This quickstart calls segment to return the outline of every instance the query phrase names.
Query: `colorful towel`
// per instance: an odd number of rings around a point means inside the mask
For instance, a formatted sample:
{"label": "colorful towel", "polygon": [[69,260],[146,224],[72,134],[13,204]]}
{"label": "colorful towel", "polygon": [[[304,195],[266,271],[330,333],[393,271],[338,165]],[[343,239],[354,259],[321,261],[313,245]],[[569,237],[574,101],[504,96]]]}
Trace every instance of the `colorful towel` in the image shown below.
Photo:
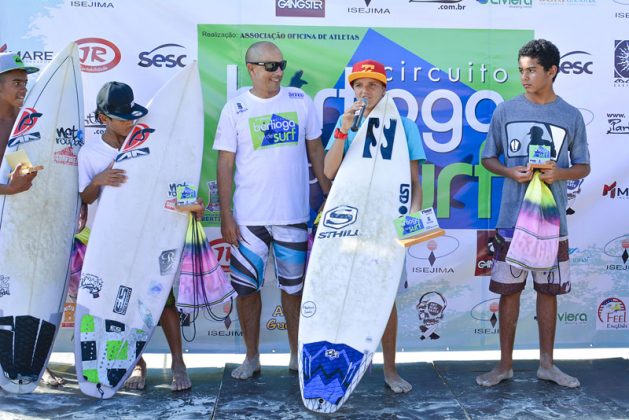
{"label": "colorful towel", "polygon": [[539,179],[539,172],[536,170],[528,187],[518,216],[512,241],[505,260],[509,264],[522,269],[538,271],[547,271],[557,265],[557,257],[559,240],[560,218],[558,209],[552,193],[547,185]]}
{"label": "colorful towel", "polygon": [[186,236],[182,259],[177,301],[177,307],[180,312],[193,314],[195,320],[200,310],[206,310],[212,319],[219,321],[225,321],[229,316],[231,309],[222,317],[213,313],[211,308],[232,299],[232,296],[235,292],[223,271],[207,240],[204,230],[200,222],[195,219],[194,215],[190,214],[189,219],[189,224]]}
{"label": "colorful towel", "polygon": [[80,281],[82,267],[85,255],[87,245],[90,233],[90,228],[86,227],[74,236],[74,238],[70,261],[70,277],[68,289],[68,295],[70,298],[75,300],[78,294],[78,289]]}

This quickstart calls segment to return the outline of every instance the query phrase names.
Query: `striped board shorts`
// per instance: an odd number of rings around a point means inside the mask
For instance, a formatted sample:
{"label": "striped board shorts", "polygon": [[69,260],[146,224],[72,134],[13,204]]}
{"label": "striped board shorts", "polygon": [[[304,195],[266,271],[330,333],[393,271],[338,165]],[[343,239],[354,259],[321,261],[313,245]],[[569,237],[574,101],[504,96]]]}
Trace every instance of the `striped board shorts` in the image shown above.
{"label": "striped board shorts", "polygon": [[240,296],[246,296],[258,291],[264,286],[264,275],[271,247],[272,245],[275,263],[275,272],[279,288],[291,295],[299,295],[303,288],[308,241],[307,223],[288,225],[252,226],[239,225],[241,237],[236,247],[232,245],[230,265],[232,286]]}
{"label": "striped board shorts", "polygon": [[[494,259],[489,290],[497,294],[508,295],[521,292],[524,288],[529,271],[512,266],[505,261],[513,235],[514,229],[497,229],[494,241]],[[535,290],[538,292],[550,295],[559,295],[568,293],[571,289],[569,261],[568,237],[560,237],[557,262],[550,271],[531,271]]]}

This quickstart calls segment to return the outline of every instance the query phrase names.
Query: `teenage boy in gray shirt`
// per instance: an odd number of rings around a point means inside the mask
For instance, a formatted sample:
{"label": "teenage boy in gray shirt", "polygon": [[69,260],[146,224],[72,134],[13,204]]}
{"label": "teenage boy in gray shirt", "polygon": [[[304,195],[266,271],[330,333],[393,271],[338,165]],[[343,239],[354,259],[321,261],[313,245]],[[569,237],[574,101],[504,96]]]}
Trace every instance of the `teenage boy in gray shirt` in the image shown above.
{"label": "teenage boy in gray shirt", "polygon": [[[494,112],[482,156],[482,165],[492,172],[505,177],[499,214],[496,230],[496,246],[489,290],[501,295],[499,309],[501,360],[493,370],[476,378],[478,385],[493,386],[513,376],[512,356],[521,295],[529,272],[509,265],[505,261],[520,208],[533,171],[528,164],[528,145],[550,144],[552,168],[541,170],[540,177],[551,189],[560,214],[560,239],[557,259],[558,265],[550,271],[533,271],[532,275],[537,297],[537,316],[540,346],[540,362],[537,374],[538,378],[572,388],[580,386],[578,379],[565,374],[554,365],[553,356],[557,311],[557,295],[570,292],[570,284],[566,214],[567,202],[567,180],[579,180],[590,173],[590,161],[585,126],[580,112],[555,94],[553,84],[558,72],[560,57],[557,47],[547,40],[531,40],[521,48],[518,55],[520,77],[525,93],[499,105]],[[502,155],[504,163],[499,160]]]}

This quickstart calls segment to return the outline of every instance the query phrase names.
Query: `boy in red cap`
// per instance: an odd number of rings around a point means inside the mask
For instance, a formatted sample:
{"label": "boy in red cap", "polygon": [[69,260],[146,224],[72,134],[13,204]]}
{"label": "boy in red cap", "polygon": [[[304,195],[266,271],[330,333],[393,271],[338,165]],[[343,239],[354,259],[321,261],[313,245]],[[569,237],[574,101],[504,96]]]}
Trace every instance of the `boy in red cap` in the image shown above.
{"label": "boy in red cap", "polygon": [[[385,69],[383,64],[374,60],[364,60],[354,64],[352,71],[348,78],[356,97],[360,99],[366,99],[366,103],[362,100],[358,100],[339,117],[333,134],[327,143],[324,170],[325,176],[333,180],[340,166],[344,156],[358,131],[350,131],[355,115],[364,106],[363,117],[359,123],[359,127],[384,96],[386,92],[387,78]],[[384,375],[385,383],[396,393],[410,392],[412,385],[400,377],[395,366],[397,324],[397,311],[394,303],[393,308],[381,341],[384,359]],[[417,124],[405,117],[401,117],[406,136],[410,160],[412,197],[411,198],[411,212],[416,212],[422,208],[421,200],[422,196],[421,187],[419,179],[419,161],[425,159],[425,155]]]}

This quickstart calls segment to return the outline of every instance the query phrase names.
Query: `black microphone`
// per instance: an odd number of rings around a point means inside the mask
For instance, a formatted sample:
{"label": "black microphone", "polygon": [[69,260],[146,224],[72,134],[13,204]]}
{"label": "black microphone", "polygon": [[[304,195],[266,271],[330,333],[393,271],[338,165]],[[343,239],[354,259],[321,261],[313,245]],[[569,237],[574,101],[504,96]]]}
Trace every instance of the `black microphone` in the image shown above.
{"label": "black microphone", "polygon": [[364,97],[360,99],[363,103],[363,105],[360,109],[355,112],[355,114],[351,128],[350,127],[351,131],[356,132],[358,129],[364,113],[367,106],[368,102],[367,98]]}

